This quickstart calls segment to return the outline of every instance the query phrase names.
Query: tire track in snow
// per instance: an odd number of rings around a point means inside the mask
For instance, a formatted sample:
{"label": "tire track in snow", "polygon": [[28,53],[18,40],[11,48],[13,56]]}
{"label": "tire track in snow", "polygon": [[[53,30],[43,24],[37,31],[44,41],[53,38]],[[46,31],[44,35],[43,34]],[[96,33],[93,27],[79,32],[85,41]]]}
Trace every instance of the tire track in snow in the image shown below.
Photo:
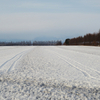
{"label": "tire track in snow", "polygon": [[[3,74],[7,72],[7,73],[11,71],[11,70],[14,66],[17,61],[22,57],[25,52],[26,51],[22,52],[16,55],[10,59],[8,60],[0,66],[0,70],[3,70],[1,69],[5,70],[1,73]],[[3,68],[4,66],[4,69]]]}
{"label": "tire track in snow", "polygon": [[0,67],[1,68],[10,61],[15,58],[22,53],[24,52],[22,52],[16,55],[10,59],[4,62]]}
{"label": "tire track in snow", "polygon": [[[95,71],[97,73],[100,75],[100,71],[98,71],[94,69],[89,67],[87,69],[87,66],[85,66],[79,62],[78,62],[74,60],[73,61],[84,67],[86,67],[86,69]],[[58,48],[65,51],[66,51],[66,50],[59,47]],[[83,52],[75,51],[79,53],[86,53],[84,52]],[[66,57],[67,58],[71,60],[73,59]],[[94,55],[92,54],[88,53],[90,54],[88,55]],[[100,55],[95,55],[98,56]],[[75,52],[74,50],[71,51],[74,51]],[[87,52],[86,54],[88,54]]]}
{"label": "tire track in snow", "polygon": [[[17,61],[26,53],[32,50],[33,48],[25,51],[23,51],[17,54],[8,60],[3,63],[0,67],[0,71],[3,67],[7,66],[7,69],[6,69],[5,73],[6,72],[10,72],[11,70],[14,66]],[[9,66],[6,65],[9,64],[12,63],[11,66]],[[2,74],[4,73],[3,71]],[[14,60],[14,61],[13,62],[13,60]]]}
{"label": "tire track in snow", "polygon": [[[54,54],[58,54],[56,56],[57,56],[62,59],[61,59],[76,69],[80,71],[84,74],[84,76],[86,76],[87,78],[92,78],[92,79],[98,80],[99,79],[90,75],[89,73],[79,68],[79,67],[77,67],[70,62],[68,61],[66,59],[68,59],[71,60],[72,62],[73,60],[67,57],[65,57],[61,55],[60,54],[55,52],[55,51],[52,51],[47,49],[46,50],[50,51],[50,52],[53,52]],[[75,62],[80,65],[79,63]],[[65,59],[65,58],[67,58]],[[82,64],[81,64],[83,66]]]}
{"label": "tire track in snow", "polygon": [[23,55],[20,55],[17,60],[15,60],[8,70],[7,72],[11,72],[10,71],[15,64]]}

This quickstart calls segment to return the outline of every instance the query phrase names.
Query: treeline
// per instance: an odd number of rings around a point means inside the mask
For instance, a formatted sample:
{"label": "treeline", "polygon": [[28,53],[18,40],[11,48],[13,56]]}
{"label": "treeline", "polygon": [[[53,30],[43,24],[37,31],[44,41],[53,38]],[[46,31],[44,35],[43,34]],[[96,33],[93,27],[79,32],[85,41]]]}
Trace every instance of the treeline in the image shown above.
{"label": "treeline", "polygon": [[22,46],[20,45],[27,46],[32,45],[32,42],[30,41],[22,41],[20,42],[0,42],[0,46]]}
{"label": "treeline", "polygon": [[33,45],[41,45],[39,46],[44,45],[62,45],[62,42],[60,41],[35,41],[34,40]]}
{"label": "treeline", "polygon": [[41,45],[41,46],[44,45],[62,45],[62,42],[60,41],[33,41],[35,42],[28,41],[22,41],[20,42],[0,42],[0,46],[30,46],[34,45],[32,46]]}
{"label": "treeline", "polygon": [[64,44],[69,45],[91,45],[95,46],[100,45],[100,29],[98,33],[92,33],[94,34],[89,33],[83,36],[81,36],[74,38],[70,39],[66,39]]}

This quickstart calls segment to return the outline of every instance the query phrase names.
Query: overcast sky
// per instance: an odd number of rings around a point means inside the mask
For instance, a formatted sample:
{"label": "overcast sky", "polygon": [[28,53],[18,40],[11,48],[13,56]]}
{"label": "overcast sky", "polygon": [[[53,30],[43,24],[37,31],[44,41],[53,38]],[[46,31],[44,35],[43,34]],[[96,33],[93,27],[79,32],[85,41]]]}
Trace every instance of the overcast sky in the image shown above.
{"label": "overcast sky", "polygon": [[88,33],[98,32],[100,28],[100,0],[0,0],[0,40],[40,40],[38,39],[45,40],[50,40],[55,39],[64,40],[67,38],[71,38],[79,36],[82,36]]}

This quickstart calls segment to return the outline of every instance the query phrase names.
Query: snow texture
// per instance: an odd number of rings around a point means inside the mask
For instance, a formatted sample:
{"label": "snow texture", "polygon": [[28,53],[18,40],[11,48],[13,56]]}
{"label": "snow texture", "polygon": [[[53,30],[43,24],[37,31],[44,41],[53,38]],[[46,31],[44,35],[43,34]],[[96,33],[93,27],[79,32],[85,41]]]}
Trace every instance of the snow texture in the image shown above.
{"label": "snow texture", "polygon": [[100,81],[100,47],[80,46],[21,46],[15,47],[0,47],[0,100],[52,100],[100,100],[100,85],[99,87]]}

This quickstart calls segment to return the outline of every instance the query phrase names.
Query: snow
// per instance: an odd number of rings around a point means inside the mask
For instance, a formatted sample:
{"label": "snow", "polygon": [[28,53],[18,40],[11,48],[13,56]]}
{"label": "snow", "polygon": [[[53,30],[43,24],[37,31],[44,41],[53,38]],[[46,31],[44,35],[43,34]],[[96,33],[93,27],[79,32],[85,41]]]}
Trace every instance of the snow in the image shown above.
{"label": "snow", "polygon": [[100,85],[99,87],[100,81],[100,60],[99,62],[100,56],[100,47],[86,46],[18,46],[12,47],[0,47],[0,100],[37,100],[35,99],[43,100],[95,100],[93,99],[98,100],[100,99]]}
{"label": "snow", "polygon": [[18,46],[14,47],[8,46],[10,47],[0,47],[0,71],[4,72],[3,73],[14,69],[14,65],[16,64],[17,60],[18,60],[26,53],[32,48],[34,47],[29,46],[31,47],[22,47]]}

